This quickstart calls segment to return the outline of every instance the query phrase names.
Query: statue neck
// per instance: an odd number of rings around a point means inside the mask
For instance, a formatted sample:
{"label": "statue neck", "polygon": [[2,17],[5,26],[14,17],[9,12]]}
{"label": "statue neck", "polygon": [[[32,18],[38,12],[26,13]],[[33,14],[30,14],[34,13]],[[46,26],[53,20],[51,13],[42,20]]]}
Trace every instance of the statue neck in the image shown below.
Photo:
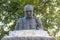
{"label": "statue neck", "polygon": [[26,19],[33,19],[33,17],[26,17]]}

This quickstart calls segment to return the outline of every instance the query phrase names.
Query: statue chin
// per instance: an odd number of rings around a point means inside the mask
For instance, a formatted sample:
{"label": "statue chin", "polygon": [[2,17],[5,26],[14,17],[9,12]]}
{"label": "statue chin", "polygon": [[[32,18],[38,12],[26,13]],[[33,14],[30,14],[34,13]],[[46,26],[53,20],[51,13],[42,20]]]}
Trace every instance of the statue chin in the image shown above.
{"label": "statue chin", "polygon": [[30,19],[33,17],[30,16],[25,18]]}

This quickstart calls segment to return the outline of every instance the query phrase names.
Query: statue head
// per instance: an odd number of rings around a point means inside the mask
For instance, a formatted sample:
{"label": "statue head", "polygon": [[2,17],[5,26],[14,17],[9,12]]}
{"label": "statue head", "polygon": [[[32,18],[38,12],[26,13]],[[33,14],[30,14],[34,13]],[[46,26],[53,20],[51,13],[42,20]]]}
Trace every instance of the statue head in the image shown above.
{"label": "statue head", "polygon": [[33,9],[32,5],[26,5],[24,8],[24,12],[26,17],[28,18],[32,18],[33,17],[33,13],[34,9]]}

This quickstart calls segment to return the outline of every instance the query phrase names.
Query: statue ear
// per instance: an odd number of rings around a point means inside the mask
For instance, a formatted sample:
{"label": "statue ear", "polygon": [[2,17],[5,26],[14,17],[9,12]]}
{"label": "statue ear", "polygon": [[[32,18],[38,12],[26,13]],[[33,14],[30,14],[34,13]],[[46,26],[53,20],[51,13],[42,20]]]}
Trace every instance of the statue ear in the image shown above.
{"label": "statue ear", "polygon": [[33,12],[35,12],[34,9]]}

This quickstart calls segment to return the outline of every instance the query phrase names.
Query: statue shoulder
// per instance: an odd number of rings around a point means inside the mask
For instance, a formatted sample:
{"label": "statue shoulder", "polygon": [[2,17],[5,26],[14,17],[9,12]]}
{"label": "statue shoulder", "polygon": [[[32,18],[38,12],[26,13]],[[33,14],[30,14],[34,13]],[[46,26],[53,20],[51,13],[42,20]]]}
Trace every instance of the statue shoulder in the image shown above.
{"label": "statue shoulder", "polygon": [[41,19],[35,17],[34,20],[35,18],[36,22],[41,22]]}
{"label": "statue shoulder", "polygon": [[18,21],[19,22],[21,23],[24,18],[19,18]]}
{"label": "statue shoulder", "polygon": [[39,18],[34,17],[35,20],[39,20]]}

